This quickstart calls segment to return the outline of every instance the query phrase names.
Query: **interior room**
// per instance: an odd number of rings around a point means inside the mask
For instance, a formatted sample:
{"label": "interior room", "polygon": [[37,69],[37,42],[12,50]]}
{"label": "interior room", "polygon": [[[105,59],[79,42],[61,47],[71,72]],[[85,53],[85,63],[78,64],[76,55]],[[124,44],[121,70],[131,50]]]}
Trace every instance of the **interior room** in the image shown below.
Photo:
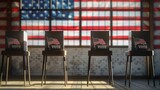
{"label": "interior room", "polygon": [[36,89],[53,90],[75,90],[79,89],[86,90],[155,90],[160,90],[160,49],[160,0],[0,0],[0,74],[0,89],[5,90],[32,90]]}

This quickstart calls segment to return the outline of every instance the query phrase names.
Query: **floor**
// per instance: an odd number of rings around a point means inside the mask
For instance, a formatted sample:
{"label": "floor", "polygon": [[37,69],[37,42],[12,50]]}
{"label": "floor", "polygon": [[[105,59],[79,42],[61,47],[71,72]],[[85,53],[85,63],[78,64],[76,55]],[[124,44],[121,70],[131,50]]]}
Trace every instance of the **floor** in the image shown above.
{"label": "floor", "polygon": [[87,84],[86,77],[69,77],[68,84],[66,87],[64,84],[63,77],[47,77],[47,81],[45,85],[41,86],[40,76],[39,78],[36,77],[32,78],[31,84],[30,87],[27,81],[26,86],[24,86],[24,82],[21,80],[17,79],[17,77],[15,78],[11,77],[13,78],[8,80],[7,85],[5,85],[5,81],[2,81],[2,85],[0,86],[0,90],[41,90],[39,89],[44,90],[160,90],[160,87],[159,82],[160,81],[156,80],[156,87],[153,86],[152,81],[150,81],[150,85],[147,84],[147,80],[145,79],[132,79],[131,87],[129,89],[129,87],[124,85],[124,79],[115,79],[114,81],[115,85],[113,86],[112,86],[108,84],[108,80],[104,80],[107,78],[105,77],[91,77],[91,80],[88,87],[87,88]]}

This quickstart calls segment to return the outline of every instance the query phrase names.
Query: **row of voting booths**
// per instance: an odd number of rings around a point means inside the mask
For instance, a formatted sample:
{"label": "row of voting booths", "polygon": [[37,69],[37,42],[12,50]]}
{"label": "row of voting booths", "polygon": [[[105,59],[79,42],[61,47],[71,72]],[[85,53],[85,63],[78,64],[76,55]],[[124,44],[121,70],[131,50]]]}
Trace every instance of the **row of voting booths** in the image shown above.
{"label": "row of voting booths", "polygon": [[[27,51],[28,53],[28,40],[27,33],[24,31],[8,31],[6,32],[5,43],[5,51],[1,51],[3,52],[2,55],[5,56],[7,53],[7,57],[8,56],[7,52],[19,52],[17,51],[23,52]],[[150,37],[150,32],[148,31],[131,31],[129,34],[129,43],[128,50],[131,51],[135,52],[139,52],[139,51],[143,53],[147,51],[152,51],[150,48],[150,40],[149,35]],[[102,57],[103,55],[104,56],[106,52],[106,56],[110,56],[112,55],[112,52],[108,54],[107,52],[110,51],[109,46],[110,46],[109,41],[110,40],[109,31],[91,31],[91,38],[90,36],[91,42],[91,49],[90,51],[88,54],[90,57],[90,52],[94,51],[94,52],[98,52],[98,53],[102,51]],[[45,33],[45,54],[47,53],[46,51],[50,52],[50,55],[48,56],[52,56],[52,54],[55,50],[56,53],[60,53],[56,51],[63,51],[61,55],[64,57],[64,61],[66,61],[66,60],[65,59],[66,51],[64,51],[64,43],[63,44],[64,39],[63,35],[63,31],[46,31]],[[42,84],[43,86],[43,82],[46,71],[46,64],[47,60],[44,58],[46,58],[44,55],[43,59],[42,78]],[[110,58],[110,65],[109,63],[110,68],[109,75],[111,75],[110,79],[111,84],[113,84],[113,81],[112,63],[111,57]],[[67,66],[66,62],[65,63],[64,68],[65,80],[65,84],[67,84],[67,80],[68,80],[66,65]],[[90,74],[90,62],[89,60],[88,69],[88,80],[89,82]],[[1,78],[2,76],[3,70],[4,64],[2,61],[1,70]],[[127,74],[128,63],[127,61],[126,70],[126,80],[128,79]],[[97,56],[101,56],[100,54],[97,54]],[[96,56],[96,53],[94,53],[94,56]],[[128,57],[130,55],[126,55],[128,59]],[[4,56],[3,58],[2,56],[2,60],[4,60]],[[26,81],[26,78],[24,78],[24,81]],[[131,73],[131,68],[129,72]],[[53,56],[56,55],[58,54],[54,54]],[[144,56],[148,56],[146,55],[141,55]],[[30,72],[28,75],[30,76]],[[44,52],[42,53],[43,55],[44,53]],[[139,55],[137,56],[142,56],[140,55]],[[29,66],[28,71],[30,67]],[[28,63],[29,65],[29,60]],[[26,73],[25,71],[24,74]],[[2,77],[1,80],[2,82]],[[7,83],[7,78],[6,81]],[[150,57],[150,54],[149,55]],[[152,54],[151,55],[152,57]],[[25,69],[25,66],[24,67]]]}
{"label": "row of voting booths", "polygon": [[[27,33],[24,31],[7,31],[6,34],[5,43],[6,43],[5,47],[6,51],[27,51],[28,49],[28,43]],[[131,31],[129,34],[129,50],[135,51],[138,50],[146,50],[150,49],[150,38],[147,36],[151,36],[150,35],[149,31]],[[63,41],[64,40],[63,35],[63,31],[46,31],[45,34],[45,50],[63,50],[64,46]],[[109,50],[109,31],[91,31],[91,50]]]}

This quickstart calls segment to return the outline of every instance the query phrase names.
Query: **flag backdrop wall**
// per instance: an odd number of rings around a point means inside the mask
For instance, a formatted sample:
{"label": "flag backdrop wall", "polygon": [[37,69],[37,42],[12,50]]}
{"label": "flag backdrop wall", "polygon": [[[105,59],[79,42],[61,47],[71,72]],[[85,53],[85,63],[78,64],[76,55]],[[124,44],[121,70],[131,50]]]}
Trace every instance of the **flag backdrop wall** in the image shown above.
{"label": "flag backdrop wall", "polygon": [[[20,22],[19,7],[19,0],[11,0],[9,1],[13,1],[9,3],[7,2],[10,0],[0,0],[0,48],[4,48],[5,46],[5,31],[8,30],[20,30],[20,25],[19,21]],[[11,7],[10,10],[8,9],[9,5]],[[12,13],[9,13],[10,12]],[[8,21],[9,20],[11,21]]]}
{"label": "flag backdrop wall", "polygon": [[160,0],[154,0],[154,22],[155,20],[154,25],[155,23],[154,31],[155,29],[154,34],[154,48],[160,48]]}
{"label": "flag backdrop wall", "polygon": [[[144,0],[143,4],[142,5],[141,0],[20,0],[22,1],[16,0],[12,0],[12,19],[11,17],[12,22],[12,26],[11,30],[24,30],[28,32],[29,45],[32,46],[44,46],[44,32],[49,30],[53,31],[57,30],[62,31],[64,31],[64,39],[65,37],[64,44],[66,46],[86,46],[90,45],[90,31],[94,30],[97,31],[110,31],[111,42],[110,45],[115,46],[127,46],[128,44],[128,35],[129,31],[149,30],[149,9],[148,0]],[[7,30],[7,20],[6,22],[7,14],[7,3],[5,0],[1,0],[0,3],[0,32],[1,30],[0,37],[0,48],[4,47],[4,42],[5,30]],[[154,0],[155,2],[154,7],[156,12],[154,17],[158,17],[159,3],[160,1],[156,0]],[[155,35],[155,39],[158,40],[158,38],[157,33]],[[158,45],[158,41],[153,44]],[[157,27],[155,31],[158,32],[158,28]],[[158,24],[159,23],[156,23],[156,28],[157,26]],[[143,13],[141,12],[143,9]],[[158,22],[158,18],[157,21],[155,22]]]}

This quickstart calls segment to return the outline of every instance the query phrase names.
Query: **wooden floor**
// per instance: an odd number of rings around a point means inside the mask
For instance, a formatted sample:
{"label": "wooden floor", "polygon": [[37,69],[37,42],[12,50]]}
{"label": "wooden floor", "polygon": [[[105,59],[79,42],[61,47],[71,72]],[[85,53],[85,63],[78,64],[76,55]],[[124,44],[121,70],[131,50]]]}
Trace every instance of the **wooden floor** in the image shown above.
{"label": "wooden floor", "polygon": [[124,79],[115,79],[114,81],[115,85],[113,86],[109,85],[108,82],[105,77],[91,77],[91,80],[88,87],[87,88],[87,84],[86,77],[69,77],[68,84],[66,87],[64,84],[63,77],[50,77],[46,79],[48,80],[47,81],[46,85],[41,86],[41,79],[39,78],[32,78],[31,84],[29,87],[28,81],[25,87],[24,84],[25,83],[21,80],[16,79],[18,78],[11,79],[7,82],[7,86],[3,80],[1,87],[0,85],[0,90],[38,90],[42,89],[47,90],[160,90],[160,87],[159,82],[160,81],[156,80],[156,87],[153,87],[152,81],[150,81],[150,85],[147,84],[147,80],[145,79],[134,79],[133,78],[130,89],[129,87],[124,85]]}

